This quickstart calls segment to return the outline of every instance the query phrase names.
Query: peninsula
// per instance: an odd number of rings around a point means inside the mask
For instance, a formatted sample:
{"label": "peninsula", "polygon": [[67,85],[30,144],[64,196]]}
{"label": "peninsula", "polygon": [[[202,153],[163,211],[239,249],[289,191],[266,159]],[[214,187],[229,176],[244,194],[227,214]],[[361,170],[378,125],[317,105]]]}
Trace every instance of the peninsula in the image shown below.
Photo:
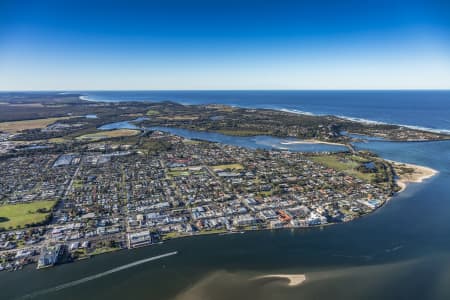
{"label": "peninsula", "polygon": [[[418,182],[435,174],[433,169],[388,161],[366,151],[356,151],[352,145],[359,135],[374,136],[397,141],[423,141],[449,139],[447,135],[392,125],[365,124],[330,116],[311,116],[273,110],[240,108],[218,105],[183,105],[171,102],[152,103],[144,102],[106,103],[83,101],[79,95],[41,94],[37,95],[16,93],[2,96],[0,114],[0,270],[20,269],[23,265],[36,262],[39,269],[116,250],[146,246],[169,239],[200,234],[231,233],[254,230],[309,227],[350,221],[378,209],[408,182]],[[187,129],[196,131],[221,133],[231,137],[268,136],[285,139],[281,145],[315,143],[345,146],[342,151],[289,151],[281,149],[254,149],[230,144],[196,140],[168,133],[154,127]]]}

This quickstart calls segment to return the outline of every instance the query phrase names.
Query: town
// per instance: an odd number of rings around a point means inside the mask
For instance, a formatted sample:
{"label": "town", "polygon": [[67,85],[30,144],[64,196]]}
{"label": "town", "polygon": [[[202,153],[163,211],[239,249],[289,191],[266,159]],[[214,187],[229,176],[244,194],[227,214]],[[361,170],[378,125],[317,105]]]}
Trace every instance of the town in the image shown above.
{"label": "town", "polygon": [[[256,230],[320,226],[348,221],[373,211],[385,203],[396,190],[389,163],[365,153],[305,153],[275,150],[258,150],[188,139],[156,130],[144,130],[135,135],[103,140],[91,140],[68,147],[29,147],[2,157],[0,161],[0,195],[2,203],[0,207],[0,270],[17,270],[28,264],[36,264],[40,268],[91,257],[101,253],[150,245],[174,238],[202,234],[229,234]],[[338,166],[352,166],[352,173]]]}

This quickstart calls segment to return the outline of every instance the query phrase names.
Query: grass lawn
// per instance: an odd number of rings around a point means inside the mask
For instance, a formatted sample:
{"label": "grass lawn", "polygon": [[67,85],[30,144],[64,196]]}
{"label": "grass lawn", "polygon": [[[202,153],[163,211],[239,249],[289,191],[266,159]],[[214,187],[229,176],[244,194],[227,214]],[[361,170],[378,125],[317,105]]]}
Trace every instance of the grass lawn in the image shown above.
{"label": "grass lawn", "polygon": [[229,232],[224,228],[218,228],[220,229],[203,230],[196,233],[197,234],[201,235],[216,234],[224,233]]}
{"label": "grass lawn", "polygon": [[170,170],[168,173],[169,176],[174,177],[185,176],[189,176],[189,174],[190,174],[188,170]]}
{"label": "grass lawn", "polygon": [[184,142],[182,143],[194,145],[198,144],[205,143],[205,142],[197,140],[192,140],[186,139],[182,141]]}
{"label": "grass lawn", "polygon": [[54,118],[49,118],[30,120],[17,121],[5,122],[0,122],[0,131],[2,131],[10,133],[14,133],[29,129],[33,129],[44,128],[49,125],[59,120],[67,119],[71,117],[56,117]]}
{"label": "grass lawn", "polygon": [[258,194],[263,197],[268,197],[272,195],[272,191],[263,191]]}
{"label": "grass lawn", "polygon": [[229,232],[224,228],[220,228],[218,229],[204,230],[196,232],[191,233],[187,233],[183,232],[184,233],[176,232],[170,232],[166,234],[163,235],[162,239],[165,240],[177,238],[182,237],[200,235],[217,234]]}
{"label": "grass lawn", "polygon": [[357,170],[361,163],[368,160],[361,157],[353,155],[349,156],[335,155],[322,155],[318,156],[315,156],[310,159],[325,166],[355,177],[365,181],[370,182],[374,178],[374,174],[370,173],[364,173]]}
{"label": "grass lawn", "polygon": [[94,133],[86,134],[76,137],[76,140],[87,141],[98,141],[104,139],[122,137],[127,137],[136,135],[140,132],[139,130],[125,129],[117,129],[119,130],[103,131],[96,132]]}
{"label": "grass lawn", "polygon": [[183,235],[177,232],[170,232],[168,233],[163,235],[162,239],[165,240],[175,238],[182,236],[183,236]]}
{"label": "grass lawn", "polygon": [[199,118],[198,116],[190,115],[176,115],[172,116],[158,116],[158,119],[167,120],[172,120],[185,121],[183,120],[190,121],[196,120]]}
{"label": "grass lawn", "polygon": [[63,138],[52,138],[48,140],[49,142],[58,144],[63,143],[64,143],[67,141]]}
{"label": "grass lawn", "polygon": [[84,184],[82,180],[74,180],[73,183],[73,187],[77,189],[81,189],[82,188]]}
{"label": "grass lawn", "polygon": [[[37,201],[29,203],[23,204],[8,204],[0,206],[0,226],[6,229],[13,228],[22,228],[26,225],[29,224],[29,225],[42,222],[47,218],[50,213],[56,202],[55,200],[50,200],[46,201]],[[46,212],[36,212],[40,209],[44,209]]]}
{"label": "grass lawn", "polygon": [[120,250],[122,248],[114,247],[100,247],[102,248],[97,248],[93,251],[87,254],[93,256],[116,251]]}
{"label": "grass lawn", "polygon": [[170,168],[166,175],[168,175],[172,177],[183,176],[188,176],[191,174],[197,175],[201,174],[205,174],[205,172],[202,168],[201,166],[191,166],[189,167],[180,167]]}
{"label": "grass lawn", "polygon": [[234,164],[228,164],[213,166],[211,166],[211,168],[213,171],[224,170],[228,170],[226,169],[233,170],[241,170],[245,168],[240,164],[236,164],[238,163]]}
{"label": "grass lawn", "polygon": [[160,113],[160,112],[156,110],[148,110],[146,113],[147,116],[152,116],[161,114]]}

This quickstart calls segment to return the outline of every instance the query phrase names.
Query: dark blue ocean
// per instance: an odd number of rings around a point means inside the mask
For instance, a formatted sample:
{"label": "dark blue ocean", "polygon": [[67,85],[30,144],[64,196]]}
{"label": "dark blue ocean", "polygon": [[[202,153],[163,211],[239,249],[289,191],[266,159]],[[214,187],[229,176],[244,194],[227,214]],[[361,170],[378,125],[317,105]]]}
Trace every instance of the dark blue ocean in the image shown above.
{"label": "dark blue ocean", "polygon": [[429,129],[435,131],[450,132],[450,90],[445,91],[81,91],[85,99],[100,101],[163,101],[168,100],[186,104],[207,104],[214,103],[256,108],[269,108],[320,115],[329,114],[364,121],[404,125]]}

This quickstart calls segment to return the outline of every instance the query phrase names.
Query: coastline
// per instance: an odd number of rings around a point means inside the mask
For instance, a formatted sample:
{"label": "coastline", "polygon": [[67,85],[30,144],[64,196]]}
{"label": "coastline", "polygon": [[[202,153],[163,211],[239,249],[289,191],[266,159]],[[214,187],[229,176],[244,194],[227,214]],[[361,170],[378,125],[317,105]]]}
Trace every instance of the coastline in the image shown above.
{"label": "coastline", "polygon": [[[429,167],[407,163],[399,162],[391,160],[384,159],[390,163],[391,163],[397,176],[396,180],[396,184],[401,188],[397,193],[399,193],[405,190],[409,183],[421,183],[428,179],[432,178],[440,172]],[[402,170],[406,168],[410,170],[414,170],[411,172],[403,172]]]}
{"label": "coastline", "polygon": [[[184,105],[223,105],[233,107],[237,107],[245,109],[266,109],[295,114],[310,116],[326,116],[328,115],[345,120],[370,125],[392,125],[436,134],[450,135],[450,129],[440,128],[433,128],[424,126],[416,125],[404,124],[392,122],[380,121],[357,117],[348,116],[340,114],[335,114],[317,113],[295,109],[269,106],[265,107],[258,107],[235,104],[206,103],[195,103],[187,101],[171,100],[170,99],[164,100],[153,100],[149,99],[143,100],[136,100],[139,102],[158,102],[169,101]],[[134,101],[123,99],[116,100],[112,99],[96,99],[91,97],[86,93],[81,92],[78,97],[81,101],[96,102],[107,102],[111,103],[124,102],[132,102]]]}

